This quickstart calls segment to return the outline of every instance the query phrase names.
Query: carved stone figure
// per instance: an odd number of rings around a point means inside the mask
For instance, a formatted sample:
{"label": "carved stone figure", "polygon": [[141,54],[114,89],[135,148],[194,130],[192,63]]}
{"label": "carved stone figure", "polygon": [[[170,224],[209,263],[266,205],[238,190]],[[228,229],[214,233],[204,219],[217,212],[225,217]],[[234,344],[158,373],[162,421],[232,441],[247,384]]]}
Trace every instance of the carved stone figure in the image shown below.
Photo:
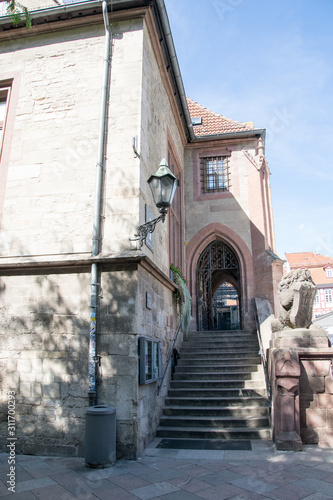
{"label": "carved stone figure", "polygon": [[291,270],[286,276],[284,276],[279,284],[279,297],[280,303],[278,317],[272,324],[273,331],[279,331],[287,329],[305,328],[309,328],[311,324],[314,298],[317,290],[315,285],[311,277],[310,271],[306,269]]}

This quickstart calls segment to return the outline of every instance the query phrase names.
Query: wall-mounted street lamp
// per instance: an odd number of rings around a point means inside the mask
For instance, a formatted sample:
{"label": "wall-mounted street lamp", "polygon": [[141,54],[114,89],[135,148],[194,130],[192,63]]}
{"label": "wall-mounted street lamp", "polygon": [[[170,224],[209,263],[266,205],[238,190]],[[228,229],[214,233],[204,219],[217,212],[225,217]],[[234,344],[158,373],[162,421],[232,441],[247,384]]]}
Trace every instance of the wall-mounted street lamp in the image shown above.
{"label": "wall-mounted street lamp", "polygon": [[155,204],[158,208],[161,215],[158,217],[138,227],[138,231],[134,238],[130,238],[131,241],[135,241],[139,240],[139,248],[141,248],[149,233],[153,233],[158,222],[160,221],[164,222],[167,212],[173,201],[178,182],[176,178],[169,168],[166,159],[163,159],[160,164],[158,171],[153,175],[151,175],[147,181],[151,190]]}

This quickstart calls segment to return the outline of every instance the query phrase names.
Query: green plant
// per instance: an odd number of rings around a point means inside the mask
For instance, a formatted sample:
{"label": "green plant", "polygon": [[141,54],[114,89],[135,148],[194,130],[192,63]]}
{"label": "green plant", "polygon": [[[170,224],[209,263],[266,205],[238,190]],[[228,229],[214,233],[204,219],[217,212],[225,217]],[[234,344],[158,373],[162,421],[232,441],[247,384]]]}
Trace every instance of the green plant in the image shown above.
{"label": "green plant", "polygon": [[192,301],[191,296],[186,284],[186,280],[181,270],[178,266],[171,264],[170,269],[173,273],[175,283],[179,286],[180,290],[178,289],[176,293],[176,301],[180,308],[181,316],[181,320],[185,331],[187,334],[189,326],[191,317],[191,307]]}
{"label": "green plant", "polygon": [[7,5],[7,13],[11,18],[15,27],[17,25],[24,19],[25,21],[27,29],[31,29],[31,18],[29,13],[27,7],[26,7],[15,0],[10,0]]}

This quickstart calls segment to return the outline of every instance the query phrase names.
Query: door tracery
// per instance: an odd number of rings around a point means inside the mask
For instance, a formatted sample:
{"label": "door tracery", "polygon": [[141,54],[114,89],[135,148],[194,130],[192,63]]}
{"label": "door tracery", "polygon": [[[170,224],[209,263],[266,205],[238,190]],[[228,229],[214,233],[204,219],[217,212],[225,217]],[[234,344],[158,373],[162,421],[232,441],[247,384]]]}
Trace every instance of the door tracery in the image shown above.
{"label": "door tracery", "polygon": [[197,266],[197,300],[198,330],[237,329],[240,327],[240,270],[238,261],[236,255],[227,245],[220,241],[214,241],[203,251],[199,258]]}

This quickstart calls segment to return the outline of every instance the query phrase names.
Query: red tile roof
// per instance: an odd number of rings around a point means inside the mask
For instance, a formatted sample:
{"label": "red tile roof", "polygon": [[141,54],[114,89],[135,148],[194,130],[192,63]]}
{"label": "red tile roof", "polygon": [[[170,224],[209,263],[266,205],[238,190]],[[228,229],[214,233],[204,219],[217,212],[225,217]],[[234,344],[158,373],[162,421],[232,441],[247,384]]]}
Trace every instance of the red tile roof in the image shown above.
{"label": "red tile roof", "polygon": [[324,256],[313,252],[301,252],[299,253],[293,253],[285,254],[291,269],[306,268],[310,270],[312,278],[315,284],[328,284],[333,283],[333,278],[328,278],[325,269],[328,265],[333,267],[333,257]]}
{"label": "red tile roof", "polygon": [[211,111],[197,103],[191,99],[187,97],[188,108],[192,119],[200,117],[202,118],[202,125],[193,126],[194,133],[196,137],[227,133],[254,130],[253,123],[243,123],[230,119]]}
{"label": "red tile roof", "polygon": [[288,261],[291,267],[294,268],[298,266],[300,267],[304,266],[305,267],[311,266],[322,267],[329,264],[333,264],[333,257],[324,256],[315,252],[300,252],[298,253],[291,253],[285,254]]}

